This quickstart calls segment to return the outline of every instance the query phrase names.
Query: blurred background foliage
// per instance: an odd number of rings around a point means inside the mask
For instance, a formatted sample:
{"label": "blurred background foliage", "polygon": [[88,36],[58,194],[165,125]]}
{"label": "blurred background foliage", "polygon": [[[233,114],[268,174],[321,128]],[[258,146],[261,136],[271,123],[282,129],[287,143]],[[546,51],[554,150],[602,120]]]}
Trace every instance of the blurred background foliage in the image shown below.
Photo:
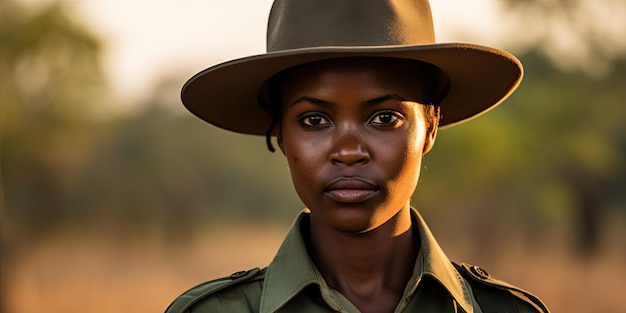
{"label": "blurred background foliage", "polygon": [[[29,246],[59,232],[79,234],[95,229],[121,237],[155,236],[166,244],[177,244],[191,237],[199,229],[243,219],[288,225],[301,206],[291,186],[288,170],[281,154],[266,151],[264,139],[234,134],[214,128],[175,108],[181,105],[170,95],[177,95],[183,79],[176,73],[164,78],[151,97],[144,100],[143,110],[127,114],[105,114],[108,101],[114,101],[101,67],[104,42],[70,16],[64,6],[52,1],[35,8],[12,1],[0,0],[0,190],[3,279],[5,284],[9,265],[20,261]],[[530,0],[501,2],[515,27],[523,27],[530,19],[540,30],[522,47],[515,47],[525,67],[525,78],[517,92],[500,107],[475,121],[440,131],[435,149],[426,156],[422,178],[413,202],[445,237],[472,241],[475,256],[492,256],[503,236],[517,237],[530,247],[539,245],[548,238],[563,237],[568,246],[552,247],[574,258],[592,258],[614,240],[623,244],[609,247],[624,252],[622,227],[626,218],[626,173],[624,166],[626,147],[626,88],[626,40],[599,25],[582,1]],[[553,48],[556,36],[565,36],[581,43],[584,51],[571,61],[561,60]],[[623,1],[603,0],[605,8],[624,8]]]}

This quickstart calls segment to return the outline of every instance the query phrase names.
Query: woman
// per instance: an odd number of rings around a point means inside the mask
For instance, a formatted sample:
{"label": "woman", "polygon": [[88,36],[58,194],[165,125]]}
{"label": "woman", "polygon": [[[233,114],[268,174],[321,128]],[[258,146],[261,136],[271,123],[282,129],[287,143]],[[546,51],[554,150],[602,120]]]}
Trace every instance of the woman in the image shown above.
{"label": "woman", "polygon": [[459,123],[489,110],[505,99],[519,84],[523,70],[518,60],[506,52],[482,46],[465,44],[435,44],[428,1],[396,1],[276,0],[272,9],[268,29],[268,54],[222,63],[197,74],[183,87],[182,100],[189,110],[208,122],[231,131],[267,136],[269,149],[273,135],[287,160],[295,189],[307,209],[298,216],[272,263],[266,268],[242,272],[195,287],[174,301],[167,312],[548,312],[541,301],[529,293],[493,278],[479,268],[450,262],[438,245],[417,211],[410,206],[410,198],[417,185],[422,157],[433,147],[438,127]]}

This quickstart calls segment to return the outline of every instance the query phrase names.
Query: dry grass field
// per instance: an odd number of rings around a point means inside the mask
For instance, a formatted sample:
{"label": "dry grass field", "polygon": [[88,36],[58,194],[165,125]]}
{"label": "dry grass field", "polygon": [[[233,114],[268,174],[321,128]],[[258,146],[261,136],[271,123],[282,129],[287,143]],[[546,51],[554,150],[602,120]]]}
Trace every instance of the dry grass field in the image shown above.
{"label": "dry grass field", "polygon": [[[239,270],[268,265],[282,238],[287,227],[240,225],[237,233],[231,227],[200,234],[184,245],[165,244],[158,238],[131,239],[122,236],[95,234],[69,234],[55,236],[33,245],[15,250],[7,267],[7,313],[59,313],[163,312],[172,299],[185,290],[205,280],[227,275]],[[626,256],[623,244],[617,241],[606,246],[596,257],[578,261],[558,248],[559,242],[547,243],[532,251],[512,242],[506,244],[508,254],[479,263],[492,273],[504,273],[500,277],[528,289],[541,296],[554,312],[594,312],[611,313],[623,312],[626,305]],[[457,245],[444,238],[442,244],[456,261],[472,255],[472,248],[465,245]]]}

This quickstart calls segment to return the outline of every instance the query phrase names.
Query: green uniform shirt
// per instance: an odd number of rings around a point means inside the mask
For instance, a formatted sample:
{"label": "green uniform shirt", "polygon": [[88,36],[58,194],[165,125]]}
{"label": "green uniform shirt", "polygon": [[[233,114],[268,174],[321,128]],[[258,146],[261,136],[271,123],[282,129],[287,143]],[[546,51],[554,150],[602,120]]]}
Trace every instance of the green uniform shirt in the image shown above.
{"label": "green uniform shirt", "polygon": [[[271,264],[266,268],[235,273],[229,277],[223,278],[205,283],[191,289],[179,297],[171,304],[165,313],[181,313],[185,312],[200,313],[227,313],[252,312],[256,313],[285,312],[315,313],[322,312],[360,312],[345,296],[328,286],[309,256],[303,235],[304,225],[308,225],[309,214],[303,211],[295,221]],[[418,230],[421,244],[412,275],[394,312],[460,312],[475,313],[514,312],[549,312],[540,300],[525,291],[491,277],[483,270],[474,266],[453,264],[447,257],[437,243],[429,229],[417,211],[412,209],[414,228]]]}

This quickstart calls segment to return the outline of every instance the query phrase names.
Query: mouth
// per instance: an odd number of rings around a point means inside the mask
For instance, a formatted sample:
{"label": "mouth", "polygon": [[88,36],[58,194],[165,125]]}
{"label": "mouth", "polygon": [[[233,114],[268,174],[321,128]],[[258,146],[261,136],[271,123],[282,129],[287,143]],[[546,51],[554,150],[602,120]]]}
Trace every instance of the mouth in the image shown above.
{"label": "mouth", "polygon": [[371,197],[378,191],[378,187],[373,183],[361,178],[353,177],[343,177],[334,180],[328,185],[324,192],[334,200],[341,203],[359,203],[364,201]]}

